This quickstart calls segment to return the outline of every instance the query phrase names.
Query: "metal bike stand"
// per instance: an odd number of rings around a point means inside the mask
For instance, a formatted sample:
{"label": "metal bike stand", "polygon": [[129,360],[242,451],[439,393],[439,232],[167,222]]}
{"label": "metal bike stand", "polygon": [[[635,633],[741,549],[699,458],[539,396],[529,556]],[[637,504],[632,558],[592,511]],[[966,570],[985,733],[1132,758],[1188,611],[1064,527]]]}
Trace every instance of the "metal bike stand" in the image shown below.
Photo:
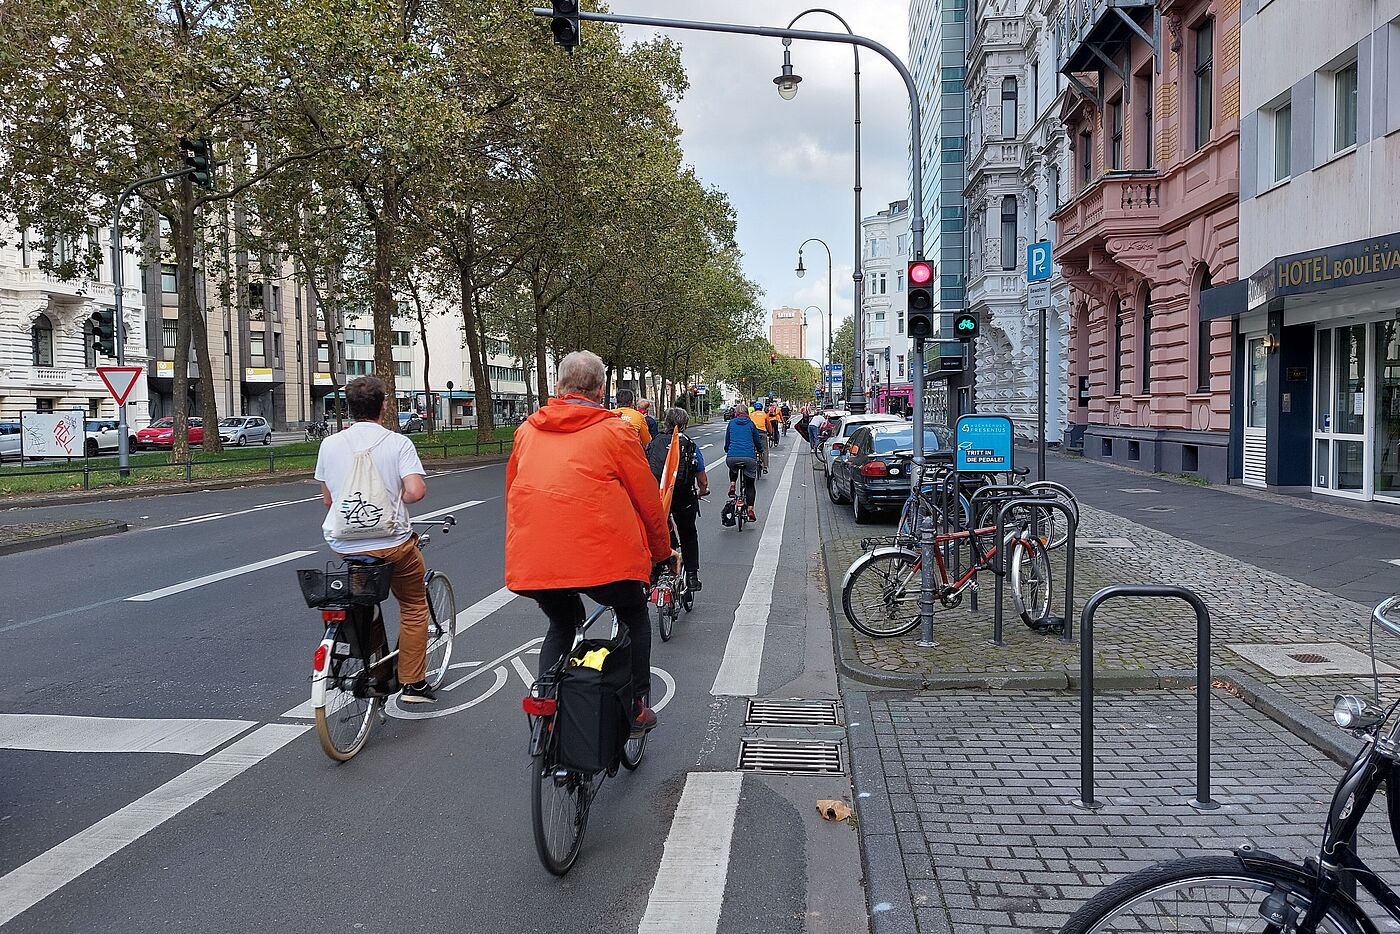
{"label": "metal bike stand", "polygon": [[1005,495],[997,497],[1007,499],[999,506],[996,527],[996,540],[997,552],[995,572],[996,580],[993,644],[1004,647],[1003,633],[1004,625],[1004,587],[1009,568],[1007,564],[1009,550],[1005,547],[1007,515],[1011,509],[1021,507],[1056,510],[1064,516],[1067,524],[1064,616],[1058,620],[1048,615],[1042,620],[1047,627],[1058,623],[1062,625],[1061,642],[1072,642],[1074,637],[1073,626],[1074,574],[1077,539],[1077,516],[1066,504],[1059,500],[1047,497]]}
{"label": "metal bike stand", "polygon": [[1197,621],[1197,711],[1196,736],[1197,742],[1196,797],[1189,804],[1197,810],[1214,810],[1220,806],[1210,798],[1210,692],[1212,683],[1210,653],[1211,629],[1208,609],[1197,594],[1183,586],[1139,584],[1134,585],[1112,585],[1102,589],[1088,599],[1081,614],[1080,703],[1080,797],[1072,802],[1076,807],[1093,810],[1103,806],[1094,796],[1094,709],[1093,622],[1099,606],[1111,599],[1129,597],[1163,597],[1183,600],[1193,608]]}

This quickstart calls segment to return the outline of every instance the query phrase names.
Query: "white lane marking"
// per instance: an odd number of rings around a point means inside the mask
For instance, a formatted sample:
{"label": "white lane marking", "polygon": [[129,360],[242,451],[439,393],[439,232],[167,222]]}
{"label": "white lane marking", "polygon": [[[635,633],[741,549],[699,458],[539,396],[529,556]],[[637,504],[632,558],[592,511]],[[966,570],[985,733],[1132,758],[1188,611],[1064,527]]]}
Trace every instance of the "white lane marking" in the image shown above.
{"label": "white lane marking", "polygon": [[319,495],[298,500],[288,501],[279,503],[265,504],[229,513],[214,513],[203,516],[192,517],[169,524],[152,527],[140,531],[155,531],[192,525],[223,518],[228,518],[245,515],[265,509],[309,502],[322,499]]}
{"label": "white lane marking", "polygon": [[0,714],[0,748],[60,752],[99,753],[141,752],[204,755],[256,725],[254,721],[211,719],[140,719],[29,714]]}
{"label": "white lane marking", "polygon": [[638,930],[639,934],[714,934],[718,928],[727,878],[731,844],[743,777],[739,772],[696,772],[689,775],[670,828],[654,885]]}
{"label": "white lane marking", "polygon": [[507,588],[503,587],[459,612],[456,618],[455,633],[459,634],[470,628],[506,606],[514,600],[516,595]]}
{"label": "white lane marking", "polygon": [[442,508],[420,515],[411,517],[415,520],[423,520],[435,518],[458,510],[464,510],[479,505],[485,501],[475,500],[470,500],[455,505]]}
{"label": "white lane marking", "polygon": [[714,444],[707,444],[700,446],[700,450],[704,451],[714,447]]}
{"label": "white lane marking", "polygon": [[198,588],[207,584],[253,572],[315,554],[313,550],[298,550],[265,560],[237,567],[159,589],[125,598],[127,602],[150,602],[164,597]]}
{"label": "white lane marking", "polygon": [[668,705],[675,696],[676,692],[676,684],[674,678],[665,670],[653,666],[651,669],[653,676],[658,677],[666,684],[667,690],[665,696],[658,702],[652,706],[653,712],[658,712]]}
{"label": "white lane marking", "polygon": [[504,654],[493,660],[482,665],[474,671],[449,685],[438,689],[443,692],[451,692],[483,672],[502,664],[514,656],[528,653],[531,649],[541,645],[544,640],[543,637],[537,637]]}
{"label": "white lane marking", "polygon": [[425,710],[408,709],[399,704],[399,695],[395,695],[385,707],[385,712],[396,719],[415,720],[441,718],[471,708],[491,698],[507,683],[509,675],[504,665],[494,668],[494,683],[481,695],[469,701],[447,708],[432,708]]}
{"label": "white lane marking", "polygon": [[310,728],[306,725],[270,724],[263,726],[119,810],[107,816],[0,878],[0,925],[5,924],[117,852],[235,778]]}
{"label": "white lane marking", "polygon": [[314,702],[309,698],[282,714],[280,718],[291,719],[314,719]]}
{"label": "white lane marking", "polygon": [[533,686],[535,679],[535,675],[528,669],[520,655],[511,659],[512,666],[528,690]]}
{"label": "white lane marking", "polygon": [[771,610],[779,556],[783,538],[788,501],[797,458],[789,456],[768,513],[751,572],[737,607],[723,659],[711,691],[712,695],[752,696],[757,694],[768,619]]}

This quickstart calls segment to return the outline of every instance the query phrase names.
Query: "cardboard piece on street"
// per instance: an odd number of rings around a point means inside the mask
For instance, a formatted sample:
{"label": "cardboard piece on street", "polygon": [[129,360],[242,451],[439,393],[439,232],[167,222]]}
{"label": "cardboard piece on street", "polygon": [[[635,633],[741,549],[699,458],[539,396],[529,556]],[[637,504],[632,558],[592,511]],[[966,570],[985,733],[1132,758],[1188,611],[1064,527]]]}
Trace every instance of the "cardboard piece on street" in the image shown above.
{"label": "cardboard piece on street", "polygon": [[845,802],[833,799],[825,799],[816,801],[817,810],[824,820],[833,821],[843,821],[851,816],[852,810]]}

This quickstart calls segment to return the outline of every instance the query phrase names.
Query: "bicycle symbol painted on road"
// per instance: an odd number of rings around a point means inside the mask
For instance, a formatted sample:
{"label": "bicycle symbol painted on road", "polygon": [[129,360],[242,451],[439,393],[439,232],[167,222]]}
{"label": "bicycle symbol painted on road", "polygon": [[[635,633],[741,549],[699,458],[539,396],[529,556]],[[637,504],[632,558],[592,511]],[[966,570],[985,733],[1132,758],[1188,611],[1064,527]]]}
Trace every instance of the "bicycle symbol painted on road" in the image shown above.
{"label": "bicycle symbol painted on road", "polygon": [[[438,691],[439,704],[457,699],[455,692],[466,689],[461,696],[470,698],[448,706],[423,711],[401,707],[396,696],[385,705],[385,712],[390,716],[407,720],[439,718],[462,712],[484,703],[506,687],[513,669],[527,691],[535,679],[534,662],[544,638],[538,637],[489,662],[465,661],[449,665],[448,679]],[[675,681],[668,671],[652,666],[653,688],[664,684],[664,693],[651,709],[658,712],[664,708],[676,693]],[[524,658],[533,656],[528,664]]]}

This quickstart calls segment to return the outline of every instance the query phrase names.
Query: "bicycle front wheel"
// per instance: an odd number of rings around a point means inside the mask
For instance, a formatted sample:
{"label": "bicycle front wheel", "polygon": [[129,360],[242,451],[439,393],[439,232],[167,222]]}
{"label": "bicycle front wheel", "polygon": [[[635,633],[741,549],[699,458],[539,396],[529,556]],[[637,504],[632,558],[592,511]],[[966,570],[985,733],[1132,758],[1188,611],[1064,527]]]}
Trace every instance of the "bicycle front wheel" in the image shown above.
{"label": "bicycle front wheel", "polygon": [[426,678],[433,690],[438,688],[445,679],[449,666],[455,634],[456,604],[454,592],[449,580],[440,573],[429,571],[426,586],[429,608],[429,622],[426,655]]}
{"label": "bicycle front wheel", "polygon": [[842,590],[842,604],[847,618],[858,631],[874,639],[904,635],[919,624],[920,569],[917,553],[904,549],[885,548],[864,555],[853,567]]}
{"label": "bicycle front wheel", "polygon": [[584,838],[592,797],[596,787],[596,779],[579,773],[560,769],[550,763],[551,756],[547,753],[531,759],[529,771],[532,789],[532,822],[537,853],[544,867],[555,876],[564,876],[576,861]]}
{"label": "bicycle front wheel", "polygon": [[379,653],[372,653],[368,667],[363,659],[353,655],[333,656],[328,665],[324,702],[314,710],[316,732],[324,752],[336,761],[347,761],[360,751],[367,741],[383,701],[370,696],[369,669],[379,658]]}
{"label": "bicycle front wheel", "polygon": [[[1245,864],[1237,857],[1213,856],[1189,858],[1153,866],[1122,878],[1089,900],[1060,930],[1060,934],[1110,934],[1147,931],[1200,932],[1278,932],[1292,929],[1307,912],[1312,893],[1301,868],[1298,875]],[[1321,934],[1360,934],[1369,928],[1361,921],[1355,904],[1339,894],[1316,929]]]}
{"label": "bicycle front wheel", "polygon": [[1048,552],[1038,539],[1018,538],[1012,543],[1013,551],[1010,575],[1010,585],[1015,606],[1023,621],[1028,625],[1045,618],[1049,613],[1052,597],[1052,578]]}

